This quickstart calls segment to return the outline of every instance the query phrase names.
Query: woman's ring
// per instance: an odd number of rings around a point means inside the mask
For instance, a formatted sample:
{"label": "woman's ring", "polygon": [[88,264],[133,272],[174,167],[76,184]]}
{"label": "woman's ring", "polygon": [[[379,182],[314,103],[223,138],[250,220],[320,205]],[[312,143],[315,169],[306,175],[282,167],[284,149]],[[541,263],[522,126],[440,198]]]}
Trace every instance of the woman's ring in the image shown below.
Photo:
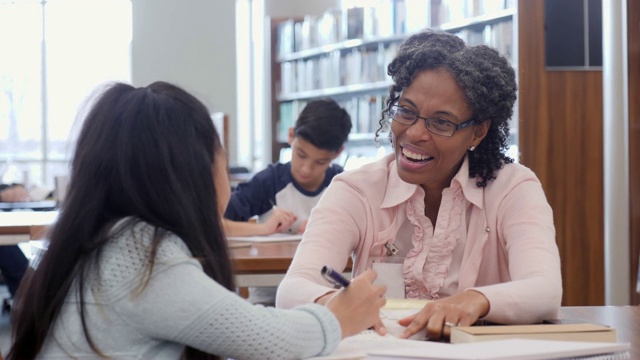
{"label": "woman's ring", "polygon": [[454,323],[446,321],[444,322],[444,326],[451,327],[456,327],[459,325],[456,323]]}

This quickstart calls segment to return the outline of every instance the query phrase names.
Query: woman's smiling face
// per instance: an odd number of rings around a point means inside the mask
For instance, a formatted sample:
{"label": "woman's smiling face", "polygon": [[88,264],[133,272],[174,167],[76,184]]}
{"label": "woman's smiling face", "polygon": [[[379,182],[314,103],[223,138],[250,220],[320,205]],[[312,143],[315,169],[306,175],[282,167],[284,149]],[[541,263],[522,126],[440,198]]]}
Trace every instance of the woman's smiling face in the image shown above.
{"label": "woman's smiling face", "polygon": [[[391,125],[394,149],[396,154],[398,173],[401,179],[406,182],[423,186],[426,189],[442,189],[448,187],[453,177],[457,172],[463,160],[467,150],[472,146],[477,147],[488,131],[490,121],[484,121],[457,131],[450,137],[434,134],[428,130],[423,119],[419,119],[412,125],[405,125],[392,120]],[[473,112],[467,102],[462,90],[451,75],[443,69],[428,69],[418,73],[411,84],[404,89],[396,104],[423,117],[437,118],[446,120],[456,124],[463,123],[473,117]]]}

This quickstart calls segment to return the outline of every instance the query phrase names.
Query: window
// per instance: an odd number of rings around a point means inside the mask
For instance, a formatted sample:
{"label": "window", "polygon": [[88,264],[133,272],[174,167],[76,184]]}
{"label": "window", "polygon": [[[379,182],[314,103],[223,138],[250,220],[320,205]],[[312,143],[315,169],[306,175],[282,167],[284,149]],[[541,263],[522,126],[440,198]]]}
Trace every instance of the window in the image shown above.
{"label": "window", "polygon": [[68,164],[71,154],[71,140],[80,125],[76,123],[76,116],[88,95],[100,85],[112,80],[130,82],[130,46],[132,29],[131,0],[74,0],[6,1],[0,0],[0,73],[0,176],[4,174],[2,181],[35,183],[52,187],[54,176],[68,174]]}

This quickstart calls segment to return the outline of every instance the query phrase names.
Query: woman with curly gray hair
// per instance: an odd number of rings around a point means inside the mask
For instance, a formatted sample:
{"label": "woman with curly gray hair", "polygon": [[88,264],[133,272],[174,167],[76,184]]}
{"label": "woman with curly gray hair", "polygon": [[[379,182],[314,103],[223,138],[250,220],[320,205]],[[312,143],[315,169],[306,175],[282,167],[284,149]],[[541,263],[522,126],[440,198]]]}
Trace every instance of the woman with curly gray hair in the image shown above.
{"label": "woman with curly gray hair", "polygon": [[[437,339],[448,336],[452,326],[470,325],[481,319],[503,324],[535,323],[555,316],[560,306],[562,291],[560,264],[552,212],[539,181],[534,173],[506,155],[510,119],[517,92],[514,69],[496,50],[486,46],[467,46],[454,34],[427,31],[411,35],[400,47],[398,54],[387,68],[393,81],[378,133],[391,118],[389,134],[394,152],[380,160],[336,177],[312,212],[306,231],[290,268],[278,291],[276,306],[291,307],[305,302],[327,303],[337,292],[321,278],[319,270],[324,264],[342,272],[352,257],[354,276],[372,267],[387,287],[387,298],[432,299],[417,313],[399,321],[403,327],[401,337],[410,337],[425,331],[428,338]],[[383,323],[375,326],[379,333],[387,331]]]}

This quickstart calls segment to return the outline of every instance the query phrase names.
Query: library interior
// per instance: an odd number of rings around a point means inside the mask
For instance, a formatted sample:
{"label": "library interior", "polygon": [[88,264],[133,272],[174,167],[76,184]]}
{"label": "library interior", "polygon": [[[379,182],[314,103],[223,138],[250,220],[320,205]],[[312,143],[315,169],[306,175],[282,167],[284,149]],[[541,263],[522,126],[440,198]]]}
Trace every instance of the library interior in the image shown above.
{"label": "library interior", "polygon": [[[640,329],[622,318],[640,319],[640,1],[572,0],[236,0],[232,1],[136,0],[44,0],[0,1],[0,88],[0,185],[24,187],[29,198],[13,202],[0,186],[0,246],[18,246],[29,260],[46,250],[42,242],[65,199],[74,145],[82,125],[80,119],[93,103],[95,94],[109,82],[120,81],[141,87],[162,80],[181,86],[205,104],[226,148],[230,184],[234,189],[271,164],[289,162],[293,157],[290,130],[307,104],[328,97],[349,113],[352,126],[346,143],[333,162],[349,172],[393,153],[389,121],[384,115],[392,81],[387,68],[408,36],[427,29],[455,34],[469,46],[488,45],[498,51],[516,71],[517,90],[506,154],[536,173],[552,211],[562,276],[562,308],[567,317],[588,316],[590,306],[600,312],[588,321],[619,328],[617,340],[631,342],[631,355],[640,357]],[[277,241],[238,236],[238,242],[228,241],[239,294],[247,298],[252,288],[277,286],[290,265],[301,236],[287,234]],[[11,292],[6,289],[0,327],[0,356],[6,354],[10,344]],[[616,312],[630,306],[632,316]],[[632,332],[620,332],[628,326]]]}

